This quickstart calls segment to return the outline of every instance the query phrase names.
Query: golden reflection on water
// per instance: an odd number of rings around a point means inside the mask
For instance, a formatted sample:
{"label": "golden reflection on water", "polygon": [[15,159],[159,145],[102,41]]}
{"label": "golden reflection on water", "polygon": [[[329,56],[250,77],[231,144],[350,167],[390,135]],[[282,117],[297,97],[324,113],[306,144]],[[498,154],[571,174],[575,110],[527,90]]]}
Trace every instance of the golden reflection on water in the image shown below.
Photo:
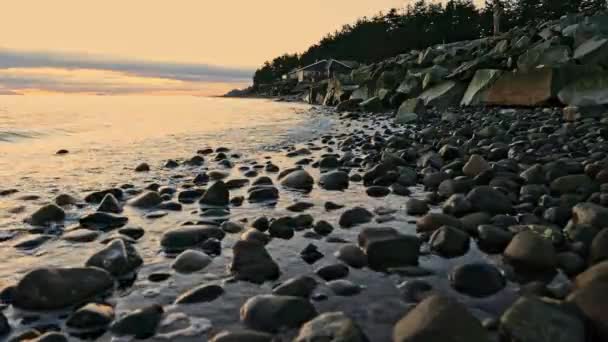
{"label": "golden reflection on water", "polygon": [[[293,113],[306,111],[309,106],[298,104],[286,104],[263,100],[213,98],[182,96],[70,96],[0,96],[0,182],[3,188],[13,186],[26,186],[39,181],[65,183],[93,184],[96,177],[101,183],[113,173],[125,168],[130,170],[142,160],[156,165],[163,159],[193,156],[197,149],[221,144],[242,147],[271,143],[284,128],[297,123],[301,118]],[[68,149],[70,153],[63,156],[54,155],[59,149]]]}

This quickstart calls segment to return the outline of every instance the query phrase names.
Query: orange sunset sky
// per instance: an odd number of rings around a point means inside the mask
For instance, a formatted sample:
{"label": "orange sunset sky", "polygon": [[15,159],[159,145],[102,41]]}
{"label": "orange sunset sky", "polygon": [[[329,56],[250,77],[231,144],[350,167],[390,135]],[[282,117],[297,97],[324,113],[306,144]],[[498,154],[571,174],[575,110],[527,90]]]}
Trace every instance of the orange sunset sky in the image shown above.
{"label": "orange sunset sky", "polygon": [[229,89],[247,85],[254,70],[265,61],[283,53],[301,52],[325,35],[362,16],[369,15],[394,7],[403,8],[409,2],[402,0],[310,0],[303,2],[284,0],[127,0],[54,0],[50,1],[30,0],[4,2],[0,24],[0,93],[95,93],[114,94],[151,92],[160,93],[187,92],[198,95],[219,94]]}

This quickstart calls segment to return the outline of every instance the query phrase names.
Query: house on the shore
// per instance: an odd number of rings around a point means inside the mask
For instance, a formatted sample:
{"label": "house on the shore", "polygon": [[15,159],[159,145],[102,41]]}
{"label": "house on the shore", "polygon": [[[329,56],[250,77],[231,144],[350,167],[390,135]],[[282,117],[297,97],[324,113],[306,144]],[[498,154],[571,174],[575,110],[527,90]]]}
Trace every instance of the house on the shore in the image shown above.
{"label": "house on the shore", "polygon": [[296,80],[300,83],[305,82],[315,82],[331,78],[336,75],[350,73],[358,64],[357,62],[332,59],[323,59],[325,60],[318,61],[310,65],[297,69],[291,71],[287,74],[283,75],[283,80]]}

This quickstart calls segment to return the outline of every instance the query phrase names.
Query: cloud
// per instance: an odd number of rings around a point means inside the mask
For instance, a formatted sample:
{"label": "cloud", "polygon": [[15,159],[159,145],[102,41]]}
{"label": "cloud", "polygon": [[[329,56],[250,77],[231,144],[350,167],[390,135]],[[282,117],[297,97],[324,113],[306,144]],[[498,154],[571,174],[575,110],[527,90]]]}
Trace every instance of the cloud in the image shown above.
{"label": "cloud", "polygon": [[254,70],[239,68],[233,68],[193,63],[159,62],[80,54],[50,52],[20,51],[0,48],[0,69],[17,68],[50,68],[103,70],[120,72],[141,77],[152,77],[194,82],[241,82],[250,80]]}
{"label": "cloud", "polygon": [[0,48],[0,95],[12,95],[37,91],[69,93],[122,94],[145,93],[186,93],[200,95],[214,95],[223,93],[232,88],[244,86],[251,82],[252,70],[241,68],[231,68],[204,64],[148,61],[68,53],[21,51]]}

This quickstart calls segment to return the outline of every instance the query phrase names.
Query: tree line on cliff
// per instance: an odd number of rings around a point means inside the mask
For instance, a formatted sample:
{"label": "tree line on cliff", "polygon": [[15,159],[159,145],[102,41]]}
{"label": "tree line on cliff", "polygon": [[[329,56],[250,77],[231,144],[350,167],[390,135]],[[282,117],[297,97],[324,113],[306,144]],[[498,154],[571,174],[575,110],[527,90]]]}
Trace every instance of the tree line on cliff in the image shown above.
{"label": "tree line on cliff", "polygon": [[[303,53],[299,54],[285,54],[265,63],[254,74],[254,86],[274,82],[284,74],[296,68],[311,64],[318,60],[330,58],[358,61],[364,63],[376,62],[414,49],[421,49],[431,45],[479,38],[493,34],[494,0],[487,0],[484,7],[479,8],[474,5],[472,0],[449,0],[445,4],[431,2],[427,0],[418,0],[403,9],[392,9],[385,13],[379,13],[372,17],[362,17],[353,24],[344,25],[341,29],[327,35]],[[567,13],[582,12],[594,13],[607,8],[606,0],[500,0],[503,8],[501,28],[505,31],[517,26],[524,26],[558,18]]]}

